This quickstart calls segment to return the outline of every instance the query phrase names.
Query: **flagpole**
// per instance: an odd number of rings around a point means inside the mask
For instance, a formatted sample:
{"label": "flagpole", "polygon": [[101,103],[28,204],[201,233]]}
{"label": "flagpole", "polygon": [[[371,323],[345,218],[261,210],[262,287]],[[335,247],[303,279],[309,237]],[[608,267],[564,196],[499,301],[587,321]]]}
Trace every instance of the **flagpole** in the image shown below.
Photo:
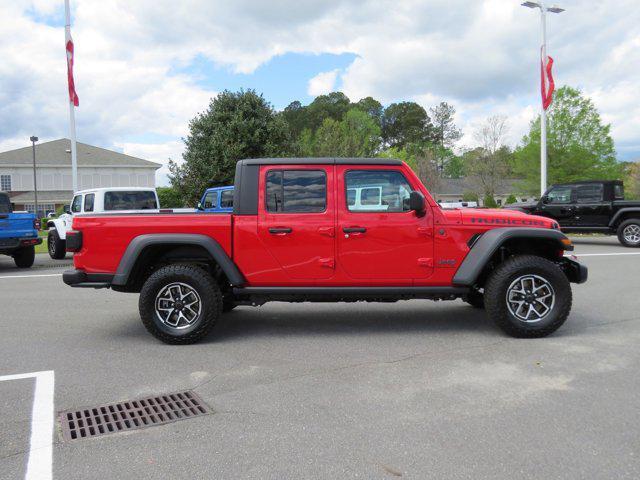
{"label": "flagpole", "polygon": [[[70,126],[71,157],[72,161],[72,182],[73,194],[78,190],[77,161],[76,136],[75,117],[75,109],[73,100],[69,98]],[[65,0],[65,32],[66,38],[70,37],[70,13],[69,0]]]}
{"label": "flagpole", "polygon": [[[545,194],[547,187],[547,125],[546,110],[544,104],[544,98],[541,101],[541,176],[540,181],[541,197]],[[542,53],[543,71],[546,75],[547,58],[546,47],[546,9],[543,3],[540,2],[542,37]],[[547,82],[545,76],[543,81]]]}

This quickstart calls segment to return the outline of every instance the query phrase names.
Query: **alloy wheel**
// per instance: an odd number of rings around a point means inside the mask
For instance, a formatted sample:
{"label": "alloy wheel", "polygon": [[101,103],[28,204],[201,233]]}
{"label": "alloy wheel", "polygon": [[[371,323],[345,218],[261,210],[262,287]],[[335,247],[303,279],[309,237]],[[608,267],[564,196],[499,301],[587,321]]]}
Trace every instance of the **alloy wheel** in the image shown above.
{"label": "alloy wheel", "polygon": [[510,313],[521,321],[528,323],[534,323],[543,320],[552,310],[555,303],[555,292],[551,284],[541,276],[529,274],[518,277],[512,282],[507,290],[506,297],[507,305]]}
{"label": "alloy wheel", "polygon": [[194,324],[200,318],[202,311],[202,304],[200,296],[195,289],[184,283],[176,282],[167,285],[160,290],[156,296],[155,305],[155,312],[159,320],[167,326],[176,329],[182,329],[187,328]]}

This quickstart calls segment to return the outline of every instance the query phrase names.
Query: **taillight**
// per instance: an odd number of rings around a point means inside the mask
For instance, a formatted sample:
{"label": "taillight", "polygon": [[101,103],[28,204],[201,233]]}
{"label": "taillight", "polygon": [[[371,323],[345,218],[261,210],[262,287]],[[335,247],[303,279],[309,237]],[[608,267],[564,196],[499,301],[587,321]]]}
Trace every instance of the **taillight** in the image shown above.
{"label": "taillight", "polygon": [[67,232],[66,237],[66,252],[77,252],[81,250],[82,246],[82,232],[73,230]]}

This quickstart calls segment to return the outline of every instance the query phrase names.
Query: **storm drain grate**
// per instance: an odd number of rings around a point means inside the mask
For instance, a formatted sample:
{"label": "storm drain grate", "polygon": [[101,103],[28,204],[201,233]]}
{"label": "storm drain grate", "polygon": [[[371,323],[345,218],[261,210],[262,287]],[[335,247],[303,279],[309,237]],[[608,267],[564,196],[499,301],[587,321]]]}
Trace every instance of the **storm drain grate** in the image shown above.
{"label": "storm drain grate", "polygon": [[175,393],[148,397],[141,399],[60,412],[59,417],[64,439],[68,441],[92,437],[164,424],[210,413],[210,409],[194,391],[183,391]]}

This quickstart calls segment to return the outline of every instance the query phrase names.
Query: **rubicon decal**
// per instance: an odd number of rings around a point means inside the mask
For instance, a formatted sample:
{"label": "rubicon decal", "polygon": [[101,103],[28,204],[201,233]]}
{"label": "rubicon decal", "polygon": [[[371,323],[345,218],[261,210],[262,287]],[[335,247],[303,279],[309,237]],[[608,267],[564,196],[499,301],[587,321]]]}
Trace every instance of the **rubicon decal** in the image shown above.
{"label": "rubicon decal", "polygon": [[477,217],[479,218],[471,217],[471,223],[485,224],[498,225],[513,225],[536,226],[545,226],[546,224],[544,221],[532,219],[523,219],[501,218],[489,218]]}

